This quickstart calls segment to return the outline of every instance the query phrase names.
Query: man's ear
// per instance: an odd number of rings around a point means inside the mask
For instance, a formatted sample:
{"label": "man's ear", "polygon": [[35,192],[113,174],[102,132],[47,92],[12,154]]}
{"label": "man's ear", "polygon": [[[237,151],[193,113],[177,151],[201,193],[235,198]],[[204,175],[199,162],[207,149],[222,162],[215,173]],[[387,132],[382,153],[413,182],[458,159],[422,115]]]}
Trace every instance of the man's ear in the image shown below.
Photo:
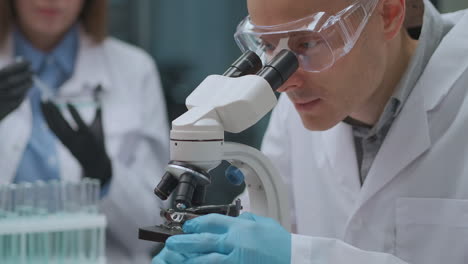
{"label": "man's ear", "polygon": [[405,17],[405,0],[380,0],[382,1],[380,9],[380,14],[383,20],[384,33],[386,40],[390,40],[394,38],[402,28]]}

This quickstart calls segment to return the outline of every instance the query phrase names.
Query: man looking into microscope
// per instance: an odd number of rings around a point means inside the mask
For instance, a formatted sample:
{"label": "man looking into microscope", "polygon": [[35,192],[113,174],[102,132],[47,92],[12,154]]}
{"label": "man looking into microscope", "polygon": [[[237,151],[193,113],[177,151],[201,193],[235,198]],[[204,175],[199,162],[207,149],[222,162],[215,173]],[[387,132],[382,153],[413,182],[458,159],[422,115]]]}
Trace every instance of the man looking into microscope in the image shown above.
{"label": "man looking into microscope", "polygon": [[292,235],[274,220],[246,213],[237,218],[214,215],[201,216],[184,224],[185,235],[170,237],[163,252],[154,259],[153,263],[359,263],[463,264],[468,258],[468,190],[465,186],[468,182],[468,145],[465,134],[468,129],[468,44],[468,14],[464,11],[442,16],[426,0],[422,29],[418,40],[412,39],[403,26],[405,15],[405,0],[248,0],[249,16],[239,26],[235,37],[242,50],[249,49],[264,57],[270,57],[285,48],[295,52],[300,62],[300,69],[278,90],[283,93],[274,111],[263,144],[263,150],[278,168],[292,194],[294,222]]}

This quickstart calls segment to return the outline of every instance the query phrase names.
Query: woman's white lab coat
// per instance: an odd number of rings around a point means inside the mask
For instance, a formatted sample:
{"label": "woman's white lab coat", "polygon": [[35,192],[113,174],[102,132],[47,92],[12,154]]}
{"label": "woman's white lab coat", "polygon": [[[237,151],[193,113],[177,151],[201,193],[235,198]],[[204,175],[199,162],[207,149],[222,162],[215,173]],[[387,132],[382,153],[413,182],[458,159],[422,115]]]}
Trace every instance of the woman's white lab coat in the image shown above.
{"label": "woman's white lab coat", "polygon": [[[165,104],[159,79],[154,63],[148,55],[136,48],[115,39],[109,38],[99,45],[95,45],[84,33],[80,31],[80,45],[73,75],[59,90],[59,95],[78,94],[87,88],[101,84],[103,88],[102,98],[103,120],[106,147],[112,161],[113,175],[108,194],[101,202],[102,211],[106,214],[108,223],[107,240],[107,251],[108,263],[116,264],[121,263],[147,264],[151,262],[150,253],[154,243],[138,240],[138,227],[160,223],[159,216],[160,203],[152,192],[164,170],[169,158],[168,147],[168,129]],[[32,132],[31,107],[28,99],[21,106],[0,122],[0,184],[9,183],[14,179],[19,162]],[[82,174],[81,168],[75,159],[61,143],[57,141],[60,169],[62,179],[74,181],[79,180]],[[0,68],[12,61],[12,43],[10,38],[0,52]],[[94,119],[95,107],[78,108],[84,120],[90,122]]]}
{"label": "woman's white lab coat", "polygon": [[409,97],[402,111],[394,122],[374,161],[362,188],[360,184],[351,126],[341,123],[325,132],[313,132],[305,129],[294,107],[286,96],[281,96],[279,104],[275,110],[263,144],[263,151],[272,159],[291,188],[294,207],[295,229],[299,235],[292,235],[292,263],[334,264],[349,263],[372,264],[392,263],[431,264],[468,264],[468,12],[451,15],[450,20],[457,23],[441,42]]}

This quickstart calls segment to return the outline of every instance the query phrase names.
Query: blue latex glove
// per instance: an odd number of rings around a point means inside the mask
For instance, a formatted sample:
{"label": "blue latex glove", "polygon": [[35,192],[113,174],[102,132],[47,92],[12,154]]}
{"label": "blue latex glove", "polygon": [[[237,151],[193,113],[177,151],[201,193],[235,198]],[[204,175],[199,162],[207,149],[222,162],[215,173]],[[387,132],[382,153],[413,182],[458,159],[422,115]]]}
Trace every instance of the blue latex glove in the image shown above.
{"label": "blue latex glove", "polygon": [[169,251],[167,247],[164,247],[162,251],[152,260],[152,264],[167,264],[184,263],[188,258],[184,255],[181,254],[170,250]]}
{"label": "blue latex glove", "polygon": [[186,222],[183,227],[184,232],[189,234],[172,236],[167,240],[165,249],[153,260],[153,264],[169,264],[176,263],[199,264],[237,263],[251,264],[281,264],[290,263],[291,255],[291,234],[284,229],[281,225],[272,219],[259,216],[249,213],[244,213],[236,218],[216,214],[212,214],[199,217]]}

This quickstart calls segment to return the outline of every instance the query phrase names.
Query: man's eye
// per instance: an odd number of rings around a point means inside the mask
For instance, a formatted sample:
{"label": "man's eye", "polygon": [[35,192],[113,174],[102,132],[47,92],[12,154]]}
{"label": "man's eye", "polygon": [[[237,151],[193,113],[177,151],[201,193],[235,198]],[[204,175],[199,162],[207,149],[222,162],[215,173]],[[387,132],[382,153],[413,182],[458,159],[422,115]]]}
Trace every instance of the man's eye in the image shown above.
{"label": "man's eye", "polygon": [[300,43],[299,48],[304,50],[311,49],[317,46],[318,44],[318,42],[316,41],[306,41],[308,42],[304,42]]}
{"label": "man's eye", "polygon": [[258,46],[266,52],[274,51],[276,47],[275,46],[275,45],[270,42],[263,39],[259,39],[258,42]]}
{"label": "man's eye", "polygon": [[275,46],[273,44],[264,42],[263,45],[266,51],[271,51],[275,50]]}

